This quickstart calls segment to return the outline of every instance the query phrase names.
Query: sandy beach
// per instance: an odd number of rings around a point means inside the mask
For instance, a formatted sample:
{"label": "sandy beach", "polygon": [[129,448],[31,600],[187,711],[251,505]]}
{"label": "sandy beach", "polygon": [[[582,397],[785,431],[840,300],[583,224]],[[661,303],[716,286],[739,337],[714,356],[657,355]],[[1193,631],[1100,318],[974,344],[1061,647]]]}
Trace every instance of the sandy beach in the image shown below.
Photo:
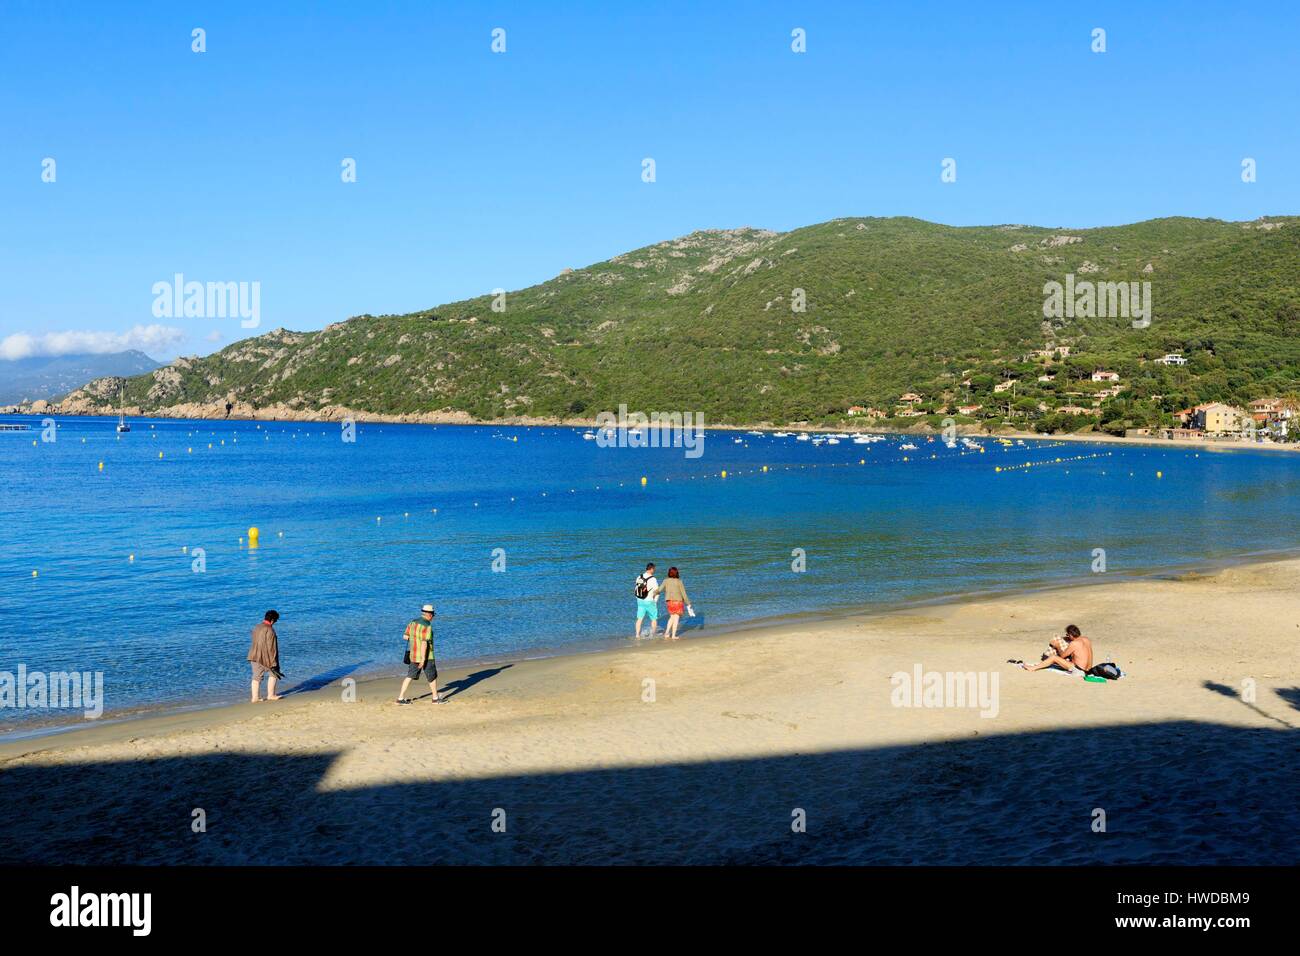
{"label": "sandy beach", "polygon": [[[325,863],[408,864],[475,863],[1294,864],[1300,855],[1300,668],[1293,651],[1300,632],[1300,560],[1234,567],[1208,576],[1128,581],[686,640],[443,673],[444,704],[394,705],[398,677],[361,682],[351,703],[338,684],[270,703],[148,718],[0,745],[0,824],[8,863]],[[1105,685],[1050,672],[1024,673],[1006,660],[1036,660],[1048,638],[1074,622],[1129,676]],[[900,706],[900,674],[912,675],[922,672],[976,672],[993,698],[975,706]]]}

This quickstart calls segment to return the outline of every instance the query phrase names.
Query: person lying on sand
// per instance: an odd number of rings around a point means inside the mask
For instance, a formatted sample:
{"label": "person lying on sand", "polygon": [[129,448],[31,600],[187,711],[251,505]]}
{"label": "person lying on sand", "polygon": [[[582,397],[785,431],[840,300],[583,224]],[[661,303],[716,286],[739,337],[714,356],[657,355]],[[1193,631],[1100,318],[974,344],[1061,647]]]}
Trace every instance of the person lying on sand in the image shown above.
{"label": "person lying on sand", "polygon": [[1071,624],[1066,629],[1066,636],[1054,638],[1051,643],[1051,650],[1044,654],[1039,663],[1032,665],[1021,664],[1026,671],[1035,671],[1055,666],[1067,672],[1071,672],[1076,667],[1086,672],[1093,666],[1093,648],[1090,640],[1084,636],[1076,625]]}

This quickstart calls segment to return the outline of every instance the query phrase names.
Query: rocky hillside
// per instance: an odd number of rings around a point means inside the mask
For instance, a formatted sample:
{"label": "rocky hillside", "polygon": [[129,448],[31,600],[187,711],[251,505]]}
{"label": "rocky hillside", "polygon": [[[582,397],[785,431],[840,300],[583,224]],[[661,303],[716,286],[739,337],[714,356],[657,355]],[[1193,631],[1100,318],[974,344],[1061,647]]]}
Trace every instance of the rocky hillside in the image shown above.
{"label": "rocky hillside", "polygon": [[[127,380],[127,405],[141,411],[174,415],[225,414],[291,417],[337,417],[352,413],[430,420],[587,418],[625,402],[631,409],[702,411],[711,423],[837,422],[850,406],[875,406],[893,415],[903,394],[918,393],[917,410],[936,415],[979,404],[966,418],[1031,425],[1060,420],[1058,409],[1097,404],[1097,424],[1149,424],[1196,400],[1242,400],[1300,389],[1300,219],[1283,217],[1244,223],[1176,218],[1088,230],[1011,226],[955,228],[909,219],[842,219],[782,233],[753,229],[699,232],[627,253],[496,299],[489,295],[407,315],[362,315],[309,333],[278,330]],[[1044,284],[1069,275],[1076,281],[1150,283],[1153,316],[1145,329],[1123,318],[1044,317]],[[114,389],[101,379],[68,396],[62,411],[109,411]],[[1123,392],[1094,402],[1091,372],[1102,367],[1120,373]],[[1170,368],[1151,361],[1172,351],[1186,355],[1189,365]],[[1065,345],[1070,357],[1032,354]]]}

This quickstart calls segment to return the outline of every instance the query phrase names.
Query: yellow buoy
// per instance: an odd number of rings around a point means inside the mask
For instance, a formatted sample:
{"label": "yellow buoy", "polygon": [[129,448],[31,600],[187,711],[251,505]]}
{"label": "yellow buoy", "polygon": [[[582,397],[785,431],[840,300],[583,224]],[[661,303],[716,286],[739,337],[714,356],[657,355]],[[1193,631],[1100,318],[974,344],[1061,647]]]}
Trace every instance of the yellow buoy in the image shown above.
{"label": "yellow buoy", "polygon": [[721,474],[721,476],[724,480],[727,476],[727,471],[722,469]]}
{"label": "yellow buoy", "polygon": [[161,459],[164,457],[164,453],[160,451],[158,456],[160,460]]}
{"label": "yellow buoy", "polygon": [[33,569],[32,573],[32,577],[34,578],[38,577],[38,571]]}
{"label": "yellow buoy", "polygon": [[762,470],[765,474],[766,473],[768,472],[768,468],[767,464],[762,466]]}
{"label": "yellow buoy", "polygon": [[247,532],[249,544],[250,547],[254,548],[258,546],[260,530],[255,526],[249,528]]}
{"label": "yellow buoy", "polygon": [[101,460],[98,464],[98,469],[101,473],[102,472],[104,468],[104,464]]}
{"label": "yellow buoy", "polygon": [[135,562],[134,561],[134,554],[130,554],[128,557],[128,561],[131,563]]}
{"label": "yellow buoy", "polygon": [[647,484],[647,479],[644,475],[640,481],[640,482],[642,486],[646,486]]}
{"label": "yellow buoy", "polygon": [[1162,471],[1157,471],[1156,473],[1156,477],[1158,478],[1162,478],[1164,476],[1163,475]]}

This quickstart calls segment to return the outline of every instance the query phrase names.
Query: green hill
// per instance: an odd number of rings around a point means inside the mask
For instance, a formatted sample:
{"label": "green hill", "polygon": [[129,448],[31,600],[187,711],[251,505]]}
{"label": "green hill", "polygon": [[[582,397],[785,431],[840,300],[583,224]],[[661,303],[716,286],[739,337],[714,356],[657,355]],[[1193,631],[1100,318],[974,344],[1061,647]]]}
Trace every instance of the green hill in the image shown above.
{"label": "green hill", "polygon": [[[271,332],[127,381],[126,404],[147,411],[231,401],[307,414],[332,406],[377,414],[462,412],[481,420],[521,417],[592,418],[600,410],[700,411],[710,423],[837,422],[855,404],[893,411],[904,392],[921,394],[920,410],[937,415],[963,404],[983,406],[970,419],[1044,429],[1097,423],[1110,430],[1169,421],[1169,412],[1202,400],[1238,401],[1300,391],[1300,217],[1283,217],[1246,223],[1170,218],[1117,227],[1076,230],[1024,226],[950,227],[912,219],[842,219],[781,233],[750,229],[700,232],[652,245],[506,295],[500,312],[489,295],[407,315],[360,316],[313,333]],[[1125,318],[1044,318],[1044,285],[1067,275],[1094,282],[1151,282],[1151,325],[1137,330]],[[1060,414],[1061,406],[1093,407],[1101,385],[1088,380],[1097,368],[1119,372],[1125,391],[1098,404],[1100,416]],[[64,407],[106,409],[110,389],[102,379],[71,395]],[[1186,367],[1167,367],[1150,361],[1173,351],[1188,358]],[[1066,360],[1032,357],[1033,351],[1068,345]],[[995,384],[1015,378],[1014,390],[994,392]],[[797,290],[803,290],[807,307],[796,312]]]}

